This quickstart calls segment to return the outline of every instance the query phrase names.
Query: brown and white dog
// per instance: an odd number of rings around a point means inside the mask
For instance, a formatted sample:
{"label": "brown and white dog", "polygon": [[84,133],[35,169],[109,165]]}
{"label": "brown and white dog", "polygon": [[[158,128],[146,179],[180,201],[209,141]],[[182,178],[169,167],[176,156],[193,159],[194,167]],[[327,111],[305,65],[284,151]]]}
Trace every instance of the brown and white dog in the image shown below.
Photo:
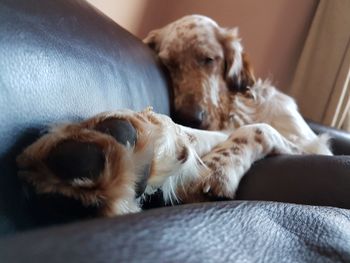
{"label": "brown and white dog", "polygon": [[174,91],[174,104],[176,120],[186,125],[201,129],[191,128],[174,123],[169,117],[154,113],[150,108],[140,113],[126,110],[104,113],[82,122],[55,126],[45,135],[26,149],[17,159],[20,170],[18,175],[32,185],[38,194],[57,194],[77,200],[87,207],[96,207],[101,216],[111,216],[139,211],[143,193],[151,193],[161,188],[165,200],[171,203],[200,201],[202,194],[220,197],[233,198],[241,178],[254,162],[270,154],[331,154],[327,144],[327,136],[316,137],[300,115],[293,99],[278,91],[268,82],[255,79],[247,61],[236,29],[226,29],[219,27],[212,19],[202,16],[194,15],[185,17],[149,34],[144,42],[152,48],[170,72]]}

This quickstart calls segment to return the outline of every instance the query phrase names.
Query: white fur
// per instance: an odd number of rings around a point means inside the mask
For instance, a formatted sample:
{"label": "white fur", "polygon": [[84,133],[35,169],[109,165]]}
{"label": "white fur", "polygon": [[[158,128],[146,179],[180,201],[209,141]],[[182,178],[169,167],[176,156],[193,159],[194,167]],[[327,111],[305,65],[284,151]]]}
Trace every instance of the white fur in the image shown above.
{"label": "white fur", "polygon": [[[184,187],[196,179],[204,172],[205,166],[201,164],[202,162],[199,156],[206,154],[218,143],[226,140],[228,136],[221,132],[203,131],[190,128],[173,123],[169,117],[157,114],[158,115],[154,115],[161,123],[161,129],[155,137],[155,145],[153,161],[155,169],[156,169],[155,176],[149,179],[148,184],[147,193],[152,193],[157,188],[162,189],[165,201],[171,203],[175,203],[180,201],[176,194],[177,187]],[[184,146],[188,148],[188,156],[185,162],[183,163],[177,159],[178,153]],[[190,143],[188,135],[192,136],[196,140]]]}

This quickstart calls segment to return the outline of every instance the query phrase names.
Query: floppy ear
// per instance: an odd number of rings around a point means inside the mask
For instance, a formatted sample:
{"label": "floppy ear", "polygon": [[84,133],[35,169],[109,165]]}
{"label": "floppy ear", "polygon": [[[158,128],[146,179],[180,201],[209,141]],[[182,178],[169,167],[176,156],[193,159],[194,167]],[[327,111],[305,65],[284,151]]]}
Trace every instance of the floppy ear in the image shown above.
{"label": "floppy ear", "polygon": [[154,30],[150,31],[146,37],[146,38],[143,39],[143,42],[146,44],[153,50],[157,53],[159,52],[160,42],[159,38],[160,32],[160,30],[158,29],[156,30]]}
{"label": "floppy ear", "polygon": [[221,39],[224,52],[225,67],[224,72],[224,77],[228,86],[230,90],[235,91],[243,92],[249,89],[249,87],[253,86],[255,82],[255,79],[253,71],[247,59],[247,57],[243,50],[240,40],[238,36],[238,28],[231,29],[223,29],[221,33]]}

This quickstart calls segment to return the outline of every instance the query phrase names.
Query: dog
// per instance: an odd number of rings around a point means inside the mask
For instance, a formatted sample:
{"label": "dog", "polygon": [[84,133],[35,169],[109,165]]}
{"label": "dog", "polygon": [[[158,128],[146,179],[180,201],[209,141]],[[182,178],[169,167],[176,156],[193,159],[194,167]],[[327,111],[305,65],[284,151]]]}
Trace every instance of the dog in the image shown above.
{"label": "dog", "polygon": [[278,91],[268,82],[255,79],[245,55],[236,29],[225,29],[220,27],[211,19],[203,16],[191,15],[180,19],[160,29],[152,31],[143,41],[151,47],[170,73],[174,95],[174,109],[176,120],[185,125],[177,124],[167,116],[155,113],[149,108],[141,112],[126,110],[102,113],[82,122],[57,125],[52,127],[49,132],[24,150],[17,158],[19,169],[19,177],[32,186],[38,195],[56,194],[76,200],[85,207],[95,207],[99,216],[113,216],[140,211],[140,204],[145,194],[151,194],[161,188],[165,202],[173,204],[180,202],[185,203],[205,200],[209,196],[228,198],[233,199],[241,178],[254,162],[272,154],[331,154],[326,136],[316,136],[301,117],[292,98]]}

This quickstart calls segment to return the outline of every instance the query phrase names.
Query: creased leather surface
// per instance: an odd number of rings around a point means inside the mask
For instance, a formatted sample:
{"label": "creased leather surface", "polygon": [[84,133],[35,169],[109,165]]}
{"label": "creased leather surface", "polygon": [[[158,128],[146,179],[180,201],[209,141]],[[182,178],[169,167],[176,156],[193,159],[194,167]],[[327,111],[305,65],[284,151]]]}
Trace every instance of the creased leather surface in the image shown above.
{"label": "creased leather surface", "polygon": [[171,208],[150,210],[141,214],[130,215],[112,219],[95,220],[23,234],[13,237],[0,240],[0,262],[6,262],[40,262],[178,262],[338,262],[350,262],[350,214],[349,210],[325,207],[318,207],[276,203],[254,202],[240,202],[236,201],[216,203],[181,206]]}
{"label": "creased leather surface", "polygon": [[169,114],[169,103],[166,79],[156,63],[150,50],[137,39],[82,0],[0,0],[0,147],[0,234],[30,227],[36,224],[37,219],[32,217],[16,176],[15,156],[25,147],[37,138],[40,130],[48,124],[82,119],[104,111],[122,108],[141,110],[151,104],[157,112]]}

